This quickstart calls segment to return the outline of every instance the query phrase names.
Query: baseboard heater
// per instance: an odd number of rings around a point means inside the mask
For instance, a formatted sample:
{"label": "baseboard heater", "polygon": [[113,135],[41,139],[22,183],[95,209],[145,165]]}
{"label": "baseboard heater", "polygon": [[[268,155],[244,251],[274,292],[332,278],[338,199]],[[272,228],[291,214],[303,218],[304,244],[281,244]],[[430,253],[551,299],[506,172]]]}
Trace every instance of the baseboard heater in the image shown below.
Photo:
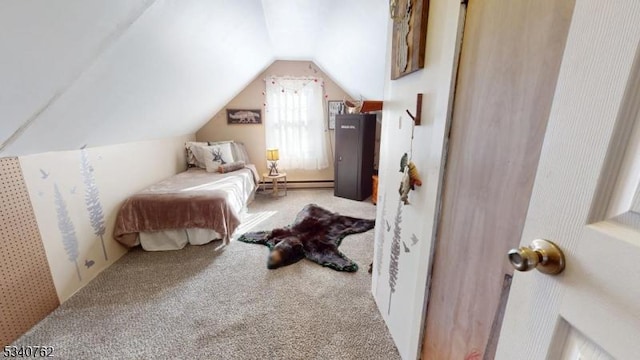
{"label": "baseboard heater", "polygon": [[[330,188],[334,188],[334,180],[302,180],[300,181],[288,181],[287,184],[288,189],[311,189]],[[268,182],[265,184],[267,189],[271,190],[273,186],[272,182]],[[284,189],[284,184],[280,182],[278,185],[279,189]]]}

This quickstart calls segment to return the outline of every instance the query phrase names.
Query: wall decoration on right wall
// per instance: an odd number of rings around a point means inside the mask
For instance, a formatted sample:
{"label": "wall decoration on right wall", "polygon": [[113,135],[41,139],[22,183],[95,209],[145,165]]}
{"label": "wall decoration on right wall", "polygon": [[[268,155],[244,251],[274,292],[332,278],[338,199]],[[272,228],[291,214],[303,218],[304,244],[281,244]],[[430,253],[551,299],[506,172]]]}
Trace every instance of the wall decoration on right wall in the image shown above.
{"label": "wall decoration on right wall", "polygon": [[425,60],[426,39],[428,18],[429,0],[390,0],[390,16],[393,22],[392,47],[391,79],[394,80],[423,68]]}
{"label": "wall decoration on right wall", "polygon": [[400,254],[400,248],[402,228],[402,207],[403,201],[399,199],[395,218],[393,235],[390,252],[389,273],[389,286],[390,290],[389,293],[388,314],[390,314],[392,297],[396,290],[396,286],[398,278]]}
{"label": "wall decoration on right wall", "polygon": [[381,217],[386,224],[378,224],[376,228],[378,234],[376,238],[376,260],[375,265],[376,271],[378,276],[381,276],[382,272],[383,252],[383,248],[386,236],[385,237],[386,232],[385,229],[390,227],[386,218],[386,192],[381,196],[382,200],[378,204],[379,207],[381,207]]}

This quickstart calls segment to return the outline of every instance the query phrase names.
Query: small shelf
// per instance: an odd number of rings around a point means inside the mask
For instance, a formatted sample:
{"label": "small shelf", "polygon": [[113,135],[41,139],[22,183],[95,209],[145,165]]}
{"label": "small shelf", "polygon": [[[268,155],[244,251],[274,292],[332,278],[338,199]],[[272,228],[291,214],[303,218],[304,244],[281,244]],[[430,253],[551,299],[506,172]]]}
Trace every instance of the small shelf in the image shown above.
{"label": "small shelf", "polygon": [[368,100],[364,100],[360,112],[363,113],[371,112],[375,111],[379,111],[383,109],[383,101]]}

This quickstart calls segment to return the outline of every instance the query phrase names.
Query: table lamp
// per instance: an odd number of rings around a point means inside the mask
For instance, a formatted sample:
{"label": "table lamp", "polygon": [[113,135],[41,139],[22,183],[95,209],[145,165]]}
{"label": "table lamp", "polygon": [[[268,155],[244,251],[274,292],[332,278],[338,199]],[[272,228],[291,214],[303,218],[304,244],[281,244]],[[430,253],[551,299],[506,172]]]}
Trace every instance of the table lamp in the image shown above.
{"label": "table lamp", "polygon": [[269,168],[269,176],[273,176],[278,175],[277,162],[279,159],[279,153],[278,149],[267,149],[267,159],[270,163]]}

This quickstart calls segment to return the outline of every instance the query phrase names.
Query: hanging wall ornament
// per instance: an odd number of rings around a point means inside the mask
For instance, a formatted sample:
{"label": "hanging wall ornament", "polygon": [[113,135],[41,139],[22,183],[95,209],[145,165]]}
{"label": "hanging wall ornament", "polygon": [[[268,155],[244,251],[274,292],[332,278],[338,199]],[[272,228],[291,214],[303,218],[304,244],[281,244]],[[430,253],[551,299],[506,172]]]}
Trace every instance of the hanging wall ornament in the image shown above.
{"label": "hanging wall ornament", "polygon": [[399,188],[400,200],[406,205],[410,205],[409,194],[411,190],[415,190],[415,186],[422,186],[422,181],[419,176],[417,168],[413,162],[411,161],[413,153],[413,144],[415,127],[416,125],[415,120],[412,119],[412,128],[410,144],[410,150],[409,154],[405,153],[401,158],[400,163],[400,171],[403,175]]}
{"label": "hanging wall ornament", "polygon": [[404,172],[406,167],[408,163],[408,154],[406,153],[401,157],[400,164],[400,168],[399,172],[403,173]]}
{"label": "hanging wall ornament", "polygon": [[410,190],[411,192],[410,177],[407,166],[402,178],[399,190],[400,198],[400,199],[405,205],[409,205],[410,203],[408,197]]}
{"label": "hanging wall ornament", "polygon": [[410,179],[410,186],[411,190],[415,190],[416,185],[417,186],[422,186],[422,181],[420,177],[419,176],[417,168],[413,162],[409,162],[407,166]]}

